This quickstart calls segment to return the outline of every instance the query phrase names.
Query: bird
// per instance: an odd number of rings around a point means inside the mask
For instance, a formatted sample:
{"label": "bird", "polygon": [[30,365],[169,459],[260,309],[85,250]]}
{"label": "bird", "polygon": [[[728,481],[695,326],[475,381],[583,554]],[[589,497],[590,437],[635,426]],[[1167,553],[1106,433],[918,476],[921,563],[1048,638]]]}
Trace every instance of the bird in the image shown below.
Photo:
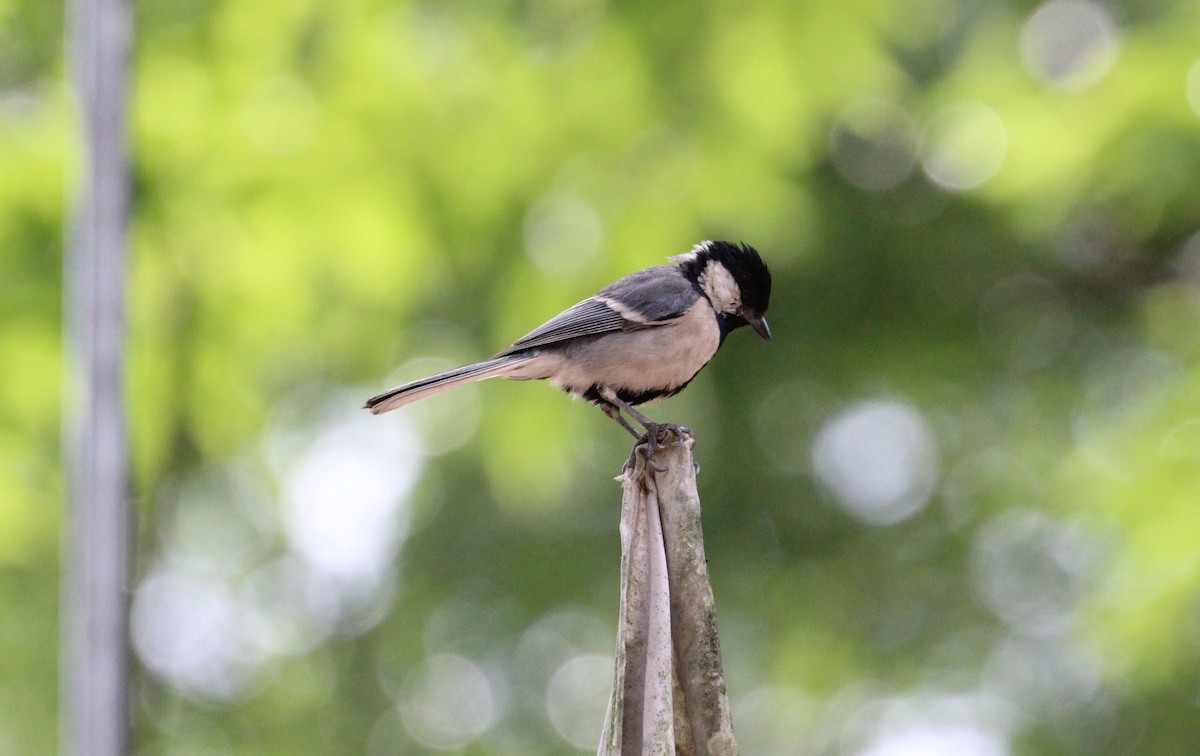
{"label": "bird", "polygon": [[[671,264],[655,266],[627,275],[547,321],[490,359],[432,375],[385,391],[368,399],[363,406],[376,416],[470,383],[496,377],[518,380],[547,380],[561,390],[596,405],[637,439],[653,437],[662,426],[635,410],[633,406],[677,394],[710,362],[730,332],[747,325],[766,341],[772,341],[766,317],[771,291],[771,273],[757,251],[748,244],[708,240],[695,245],[690,251],[669,258]],[[646,431],[640,434],[622,413],[636,420]]]}

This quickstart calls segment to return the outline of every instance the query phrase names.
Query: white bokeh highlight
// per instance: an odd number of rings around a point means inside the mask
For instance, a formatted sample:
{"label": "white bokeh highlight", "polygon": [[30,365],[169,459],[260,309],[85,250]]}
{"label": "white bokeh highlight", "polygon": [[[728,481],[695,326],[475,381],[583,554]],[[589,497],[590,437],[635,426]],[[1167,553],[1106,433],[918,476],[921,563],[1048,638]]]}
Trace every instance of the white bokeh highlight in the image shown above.
{"label": "white bokeh highlight", "polygon": [[962,725],[914,725],[898,731],[887,733],[860,752],[862,756],[1008,756],[1009,752],[1004,738],[984,729]]}
{"label": "white bokeh highlight", "polygon": [[922,134],[921,163],[926,176],[939,187],[951,191],[964,191],[979,187],[994,177],[1003,163],[1008,147],[1007,131],[1001,119],[994,109],[987,105],[975,102],[962,102],[947,106],[936,112],[926,124]]}
{"label": "white bokeh highlight", "polygon": [[852,405],[831,418],[818,432],[812,448],[813,466],[819,481],[851,515],[864,522],[876,525],[894,524],[914,515],[926,505],[934,489],[938,477],[936,444],[931,430],[921,413],[908,404],[889,400],[871,400]]}
{"label": "white bokeh highlight", "polygon": [[604,237],[604,225],[599,213],[590,202],[573,194],[557,193],[542,198],[528,211],[523,226],[524,247],[532,261],[544,272],[557,276],[569,276],[586,269],[600,252]]}
{"label": "white bokeh highlight", "polygon": [[1200,118],[1200,60],[1196,60],[1190,67],[1185,81],[1185,93],[1187,101],[1190,107],[1195,114]]}
{"label": "white bokeh highlight", "polygon": [[1026,69],[1048,87],[1062,91],[1077,92],[1090,88],[1103,79],[1112,68],[1116,57],[1119,40],[1117,28],[1109,10],[1102,5],[1091,0],[1049,0],[1034,11],[1024,25],[1020,41],[1021,56]]}
{"label": "white bokeh highlight", "polygon": [[830,134],[830,154],[836,170],[849,183],[864,190],[876,192],[890,189],[900,184],[912,174],[917,160],[918,136],[915,122],[903,109],[893,102],[879,98],[869,98],[852,103],[838,115]]}
{"label": "white bokeh highlight", "polygon": [[399,707],[401,719],[410,737],[428,748],[446,751],[459,751],[485,733],[495,721],[498,713],[496,698],[486,674],[475,662],[457,654],[434,654],[410,675],[402,692]]}
{"label": "white bokeh highlight", "polygon": [[903,695],[872,698],[862,701],[842,727],[838,752],[870,756],[1006,756],[1010,753],[1009,734],[1011,715],[1008,705],[995,697],[974,692],[953,693],[933,690],[919,690]]}
{"label": "white bokeh highlight", "polygon": [[1010,510],[997,515],[984,524],[973,546],[971,562],[972,572],[978,593],[988,607],[1014,631],[1030,637],[1046,637],[1066,633],[1073,627],[1077,605],[1086,593],[1086,582],[1101,561],[1102,552],[1099,543],[1080,526],[1056,520],[1041,512],[1028,510]]}
{"label": "white bokeh highlight", "polygon": [[282,511],[283,528],[292,550],[316,569],[336,578],[373,584],[381,582],[407,532],[409,513],[404,501],[415,482],[421,462],[415,455],[396,454],[397,448],[413,447],[411,438],[395,438],[412,434],[399,417],[385,425],[366,412],[358,412],[313,432],[310,441],[285,463]]}
{"label": "white bokeh highlight", "polygon": [[241,629],[240,606],[230,588],[223,581],[193,576],[166,565],[159,565],[143,580],[134,597],[131,613],[131,635],[135,652],[149,671],[185,695],[201,698],[227,700],[237,697],[254,677],[262,660],[251,654]]}
{"label": "white bokeh highlight", "polygon": [[339,598],[339,586],[329,578],[294,556],[286,556],[264,564],[242,579],[238,594],[242,611],[241,631],[258,655],[265,658],[301,655],[315,649],[332,635],[342,615],[342,603]]}
{"label": "white bokeh highlight", "polygon": [[395,592],[395,561],[409,528],[409,497],[424,458],[410,450],[419,444],[404,417],[385,424],[358,409],[358,392],[331,401],[327,412],[306,407],[297,423],[278,422],[266,438],[265,451],[279,495],[273,500],[268,475],[256,471],[248,456],[196,475],[163,503],[162,552],[135,590],[130,623],[135,653],[151,674],[185,695],[198,699],[233,700],[246,694],[276,659],[311,652],[335,634],[352,637],[367,631],[383,618]]}
{"label": "white bokeh highlight", "polygon": [[588,654],[572,658],[558,668],[551,678],[546,691],[546,709],[548,718],[556,733],[566,742],[579,750],[594,750],[603,728],[606,708],[613,682],[613,661],[610,655]]}
{"label": "white bokeh highlight", "polygon": [[995,648],[985,664],[982,673],[983,682],[988,689],[1010,701],[1029,721],[1049,715],[1053,719],[1075,718],[1104,696],[1103,680],[1104,672],[1101,655],[1079,646],[1066,637],[1034,639],[1015,635],[1004,638]]}

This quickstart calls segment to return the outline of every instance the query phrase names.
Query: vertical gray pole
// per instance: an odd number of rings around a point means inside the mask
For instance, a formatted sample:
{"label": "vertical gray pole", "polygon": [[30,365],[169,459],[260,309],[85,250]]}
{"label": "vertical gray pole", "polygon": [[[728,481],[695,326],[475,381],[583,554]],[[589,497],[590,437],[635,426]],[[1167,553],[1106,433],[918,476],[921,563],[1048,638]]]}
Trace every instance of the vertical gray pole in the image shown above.
{"label": "vertical gray pole", "polygon": [[128,610],[131,522],[124,392],[126,246],[130,188],[126,135],[128,64],[132,25],[128,0],[68,0],[67,29],[72,76],[80,114],[83,162],[64,268],[64,304],[69,345],[65,419],[68,496],[64,551],[61,753],[94,756],[117,756],[128,752],[130,732]]}

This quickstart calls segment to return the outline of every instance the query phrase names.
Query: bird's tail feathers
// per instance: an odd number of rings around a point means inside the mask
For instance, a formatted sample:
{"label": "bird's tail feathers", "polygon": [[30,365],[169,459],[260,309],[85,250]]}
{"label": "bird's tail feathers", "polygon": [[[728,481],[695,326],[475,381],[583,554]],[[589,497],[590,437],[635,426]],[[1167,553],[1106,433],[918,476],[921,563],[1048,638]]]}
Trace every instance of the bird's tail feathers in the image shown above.
{"label": "bird's tail feathers", "polygon": [[511,373],[524,363],[529,361],[532,357],[510,355],[478,363],[461,367],[424,378],[394,388],[368,399],[363,406],[373,414],[381,414],[433,396],[461,385]]}

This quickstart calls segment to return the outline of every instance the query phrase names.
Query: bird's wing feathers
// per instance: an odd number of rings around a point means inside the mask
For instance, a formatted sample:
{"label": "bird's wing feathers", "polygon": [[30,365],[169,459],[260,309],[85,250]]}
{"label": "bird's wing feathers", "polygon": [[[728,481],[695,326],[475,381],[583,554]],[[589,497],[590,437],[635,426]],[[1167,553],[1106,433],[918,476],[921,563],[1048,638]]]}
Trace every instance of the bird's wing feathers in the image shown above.
{"label": "bird's wing feathers", "polygon": [[594,298],[607,302],[634,322],[644,325],[656,325],[682,316],[696,301],[701,295],[693,283],[675,266],[657,266],[631,274],[601,290]]}
{"label": "bird's wing feathers", "polygon": [[497,355],[502,356],[532,348],[555,343],[574,338],[621,330],[625,325],[626,321],[620,314],[603,302],[593,298],[579,303],[560,314],[515,342],[507,349]]}
{"label": "bird's wing feathers", "polygon": [[496,356],[505,356],[533,348],[581,337],[616,331],[641,329],[663,325],[683,315],[701,294],[673,266],[661,266],[632,274],[605,288],[595,296],[573,306],[515,342]]}

